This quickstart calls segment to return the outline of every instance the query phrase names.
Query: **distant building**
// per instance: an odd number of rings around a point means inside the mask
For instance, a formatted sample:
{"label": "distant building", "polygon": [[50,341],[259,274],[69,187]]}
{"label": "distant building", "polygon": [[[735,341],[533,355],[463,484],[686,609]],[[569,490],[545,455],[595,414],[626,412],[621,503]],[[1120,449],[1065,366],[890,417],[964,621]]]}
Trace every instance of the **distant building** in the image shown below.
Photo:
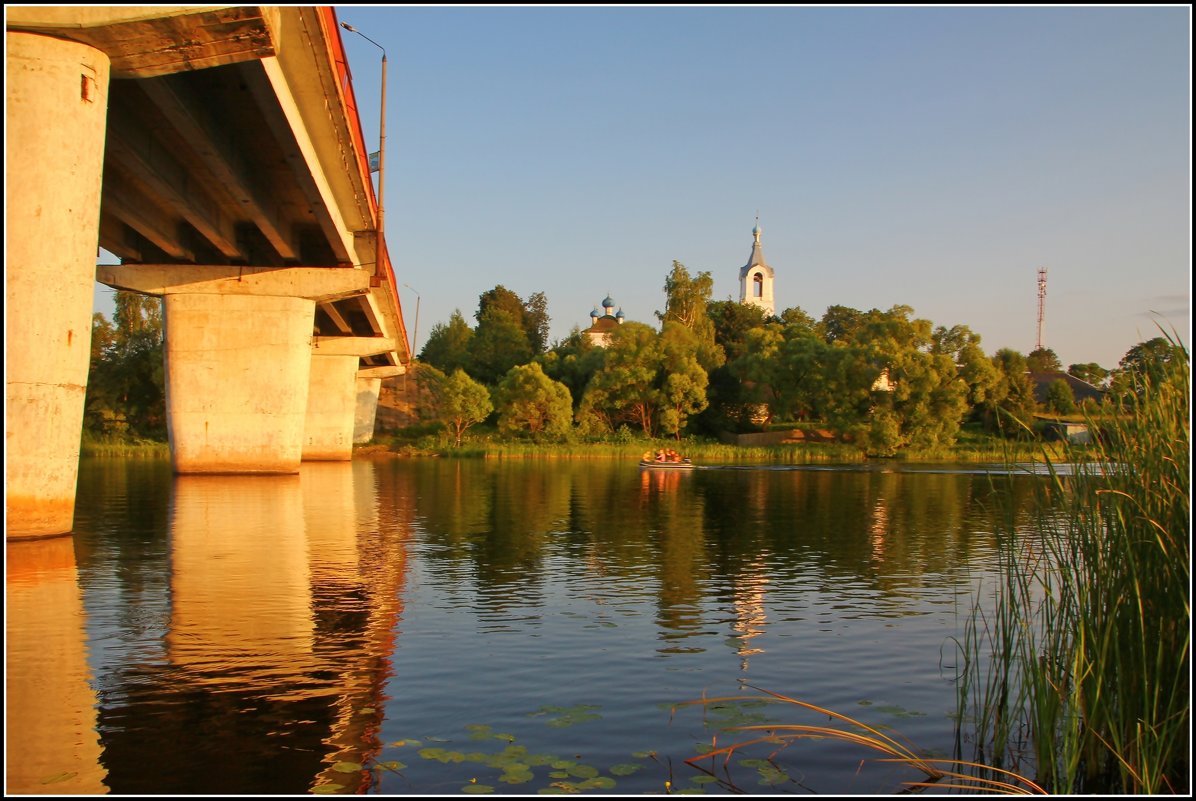
{"label": "distant building", "polygon": [[1037,403],[1042,404],[1047,403],[1049,387],[1056,380],[1063,380],[1071,389],[1075,402],[1079,404],[1089,400],[1099,403],[1104,399],[1105,391],[1065,372],[1037,372],[1031,371],[1027,374],[1034,386],[1034,395]]}
{"label": "distant building", "polygon": [[748,263],[741,268],[739,277],[740,283],[740,303],[758,306],[770,316],[775,316],[774,284],[774,269],[765,262],[762,251],[761,240],[762,230],[757,222],[753,230],[754,242]]}
{"label": "distant building", "polygon": [[615,313],[615,301],[608,295],[602,302],[602,311],[596,308],[591,311],[591,327],[583,332],[595,346],[605,347],[609,344],[612,331],[624,322],[625,316],[621,308]]}

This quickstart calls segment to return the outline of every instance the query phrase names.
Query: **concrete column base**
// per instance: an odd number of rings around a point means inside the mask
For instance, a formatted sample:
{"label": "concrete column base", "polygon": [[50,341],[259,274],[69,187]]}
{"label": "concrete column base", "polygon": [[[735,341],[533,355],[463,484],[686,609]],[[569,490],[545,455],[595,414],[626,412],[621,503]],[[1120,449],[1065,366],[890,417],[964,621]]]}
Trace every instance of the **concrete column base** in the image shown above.
{"label": "concrete column base", "polygon": [[310,383],[307,402],[302,459],[306,461],[351,461],[356,405],[356,385],[355,378],[360,358],[354,355],[323,355],[313,352],[311,356]]}
{"label": "concrete column base", "polygon": [[311,363],[311,335],[314,318],[315,301],[292,297],[234,295],[172,294],[165,296],[165,367],[167,418],[173,466],[176,473],[297,473],[301,462]]}
{"label": "concrete column base", "polygon": [[375,428],[377,407],[380,393],[382,379],[356,377],[356,407],[354,425],[354,444],[361,444],[368,443],[373,439]]}
{"label": "concrete column base", "polygon": [[6,475],[6,539],[45,537],[71,532],[73,521],[80,440],[90,356],[91,324],[110,68],[108,56],[86,45],[29,33],[6,31],[6,183],[5,344],[6,404],[5,447]]}

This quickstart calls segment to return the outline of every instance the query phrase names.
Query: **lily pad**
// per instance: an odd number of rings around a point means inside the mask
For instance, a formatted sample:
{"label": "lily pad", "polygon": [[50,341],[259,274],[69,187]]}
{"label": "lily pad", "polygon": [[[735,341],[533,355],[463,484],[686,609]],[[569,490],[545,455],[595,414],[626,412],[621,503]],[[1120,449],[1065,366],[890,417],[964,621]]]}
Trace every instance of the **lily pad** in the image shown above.
{"label": "lily pad", "polygon": [[637,763],[621,763],[615,765],[610,768],[610,773],[611,773],[617,776],[628,776],[642,769],[643,766]]}
{"label": "lily pad", "polygon": [[599,772],[597,768],[589,765],[576,764],[571,766],[567,769],[569,774],[578,778],[589,779],[598,776]]}
{"label": "lily pad", "polygon": [[496,790],[493,786],[481,784],[470,784],[461,788],[461,793],[472,794],[487,794],[492,793]]}
{"label": "lily pad", "polygon": [[343,773],[352,773],[362,771],[362,767],[361,763],[343,761],[332,764],[332,770]]}
{"label": "lily pad", "polygon": [[312,792],[316,794],[334,794],[346,788],[344,787],[346,786],[333,783],[318,785],[312,789]]}

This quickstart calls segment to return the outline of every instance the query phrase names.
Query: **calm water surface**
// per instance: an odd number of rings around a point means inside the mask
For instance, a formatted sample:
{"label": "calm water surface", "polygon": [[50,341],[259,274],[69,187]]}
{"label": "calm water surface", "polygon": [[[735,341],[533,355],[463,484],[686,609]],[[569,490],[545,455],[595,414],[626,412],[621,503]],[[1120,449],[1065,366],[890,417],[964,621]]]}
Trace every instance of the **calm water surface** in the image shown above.
{"label": "calm water surface", "polygon": [[[305,465],[296,477],[174,477],[166,462],[85,460],[81,467],[74,537],[6,545],[6,782],[10,793],[231,794],[367,793],[414,794],[580,792],[601,793],[729,792],[684,760],[751,736],[727,728],[766,723],[828,723],[827,718],[763,700],[763,687],[887,728],[933,756],[953,755],[955,648],[977,586],[992,576],[997,521],[1034,515],[1036,478],[977,467],[789,468],[708,467],[667,473],[609,460],[397,460]],[[835,741],[805,740],[766,760],[774,746],[740,751],[719,775],[750,793],[893,793],[918,774],[874,761],[875,753]],[[738,702],[683,705],[722,696],[745,696]]]}

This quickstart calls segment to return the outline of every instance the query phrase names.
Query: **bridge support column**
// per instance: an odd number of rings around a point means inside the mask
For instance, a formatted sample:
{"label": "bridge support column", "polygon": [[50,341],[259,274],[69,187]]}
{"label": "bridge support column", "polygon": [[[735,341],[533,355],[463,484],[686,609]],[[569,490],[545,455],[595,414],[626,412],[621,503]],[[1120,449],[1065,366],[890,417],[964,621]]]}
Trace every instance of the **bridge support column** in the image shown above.
{"label": "bridge support column", "polygon": [[307,403],[302,459],[306,461],[349,461],[352,457],[356,403],[356,384],[355,379],[360,357],[349,355],[323,355],[312,352],[310,382]]}
{"label": "bridge support column", "polygon": [[6,32],[6,338],[6,540],[64,534],[72,530],[82,421],[89,363],[95,262],[97,246],[110,63],[106,54],[89,46],[30,33]]}
{"label": "bridge support column", "polygon": [[251,295],[167,294],[165,298],[165,367],[167,418],[173,466],[176,473],[297,473],[301,462],[311,366],[311,340],[315,303],[305,298]]}
{"label": "bridge support column", "polygon": [[375,429],[377,407],[380,394],[382,379],[363,377],[359,376],[355,379],[356,389],[356,395],[354,429],[354,444],[361,444],[367,443],[373,438]]}

